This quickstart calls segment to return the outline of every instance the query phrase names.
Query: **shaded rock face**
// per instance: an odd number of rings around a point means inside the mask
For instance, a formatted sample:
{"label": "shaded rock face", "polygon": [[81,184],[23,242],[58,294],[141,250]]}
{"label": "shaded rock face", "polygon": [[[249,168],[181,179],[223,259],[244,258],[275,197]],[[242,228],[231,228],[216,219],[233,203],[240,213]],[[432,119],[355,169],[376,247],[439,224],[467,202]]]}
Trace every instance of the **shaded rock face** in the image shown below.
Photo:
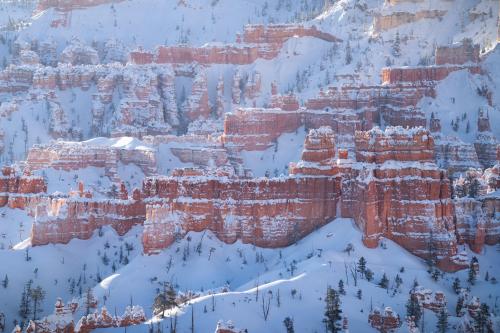
{"label": "shaded rock face", "polygon": [[20,208],[22,209],[32,202],[36,202],[39,198],[39,196],[44,194],[47,190],[47,186],[43,178],[26,175],[18,175],[15,169],[8,167],[4,167],[0,176],[0,207],[7,205],[11,208]]}
{"label": "shaded rock face", "polygon": [[466,63],[479,63],[480,45],[474,45],[470,39],[466,39],[461,43],[456,45],[450,46],[438,46],[435,53],[436,65],[446,65],[444,64],[462,65]]}
{"label": "shaded rock face", "polygon": [[383,31],[392,29],[400,26],[406,24],[418,21],[424,19],[437,19],[443,17],[446,13],[446,11],[436,10],[422,10],[414,13],[404,12],[397,12],[387,15],[380,15],[375,17],[373,25],[376,31]]}
{"label": "shaded rock face", "polygon": [[474,65],[467,66],[463,65],[448,65],[444,66],[415,67],[397,68],[386,68],[382,69],[382,82],[390,84],[395,84],[409,82],[418,83],[416,82],[435,81],[439,81],[444,79],[451,73],[460,70],[467,69],[472,74],[480,74],[481,70],[480,66]]}
{"label": "shaded rock face", "polygon": [[96,230],[106,225],[110,225],[116,230],[119,235],[123,235],[127,232],[135,225],[139,225],[143,223],[145,215],[145,204],[141,199],[139,190],[130,198],[127,197],[126,190],[121,199],[95,199],[82,190],[77,195],[67,198],[59,198],[50,200],[46,206],[38,206],[31,233],[31,241],[33,246],[45,245],[52,243],[67,243],[72,239],[89,239]]}
{"label": "shaded rock face", "polygon": [[274,179],[247,179],[224,177],[202,177],[198,175],[182,175],[163,178],[149,179],[145,182],[145,195],[158,197],[158,203],[148,205],[143,239],[144,253],[155,253],[168,246],[178,237],[190,231],[212,230],[223,242],[232,243],[238,239],[262,247],[282,247],[292,244],[315,229],[335,217],[335,204],[338,200],[340,181],[338,177],[313,178],[309,177]]}
{"label": "shaded rock face", "polygon": [[81,142],[55,142],[45,145],[34,145],[28,153],[25,170],[29,172],[50,168],[67,171],[83,169],[89,167],[103,168],[105,175],[114,181],[118,181],[117,171],[119,163],[128,164],[133,163],[140,167],[144,174],[151,175],[156,173],[156,157],[155,152],[151,149],[122,149],[109,146],[101,146],[96,144]]}
{"label": "shaded rock face", "polygon": [[421,128],[406,130],[400,127],[390,128],[383,132],[377,129],[366,132],[356,132],[356,158],[358,163],[347,159],[347,154],[342,150],[338,151],[339,160],[335,160],[336,153],[334,133],[331,128],[322,127],[310,131],[305,143],[301,162],[290,164],[290,177],[266,179],[245,179],[228,176],[224,177],[202,176],[201,171],[177,172],[170,177],[151,178],[144,182],[144,195],[153,198],[154,204],[148,205],[143,240],[145,253],[154,253],[171,244],[176,238],[191,230],[199,231],[209,229],[225,242],[233,242],[238,239],[264,247],[286,246],[334,217],[339,210],[342,217],[353,217],[362,231],[365,244],[370,247],[378,246],[379,237],[386,237],[396,242],[418,256],[432,260],[445,270],[454,270],[462,267],[462,263],[453,259],[456,254],[456,242],[450,186],[446,172],[436,165],[433,158],[434,142],[428,131]]}
{"label": "shaded rock face", "polygon": [[369,132],[356,132],[356,160],[362,163],[349,170],[350,175],[342,181],[342,215],[352,217],[363,232],[364,242],[368,247],[377,247],[379,238],[383,236],[392,240],[416,255],[436,262],[442,269],[451,270],[458,268],[451,258],[456,255],[456,241],[453,220],[453,203],[451,199],[450,185],[446,172],[438,167],[433,161],[434,142],[428,131],[421,128],[406,130],[399,128],[387,128],[384,132],[376,128]]}
{"label": "shaded rock face", "polygon": [[462,177],[455,180],[453,185],[454,193],[455,218],[457,239],[460,244],[468,244],[473,251],[479,253],[485,244],[489,245],[493,245],[500,242],[500,217],[498,213],[500,210],[500,197],[497,193],[500,188],[500,163],[495,166],[482,172],[470,170]]}

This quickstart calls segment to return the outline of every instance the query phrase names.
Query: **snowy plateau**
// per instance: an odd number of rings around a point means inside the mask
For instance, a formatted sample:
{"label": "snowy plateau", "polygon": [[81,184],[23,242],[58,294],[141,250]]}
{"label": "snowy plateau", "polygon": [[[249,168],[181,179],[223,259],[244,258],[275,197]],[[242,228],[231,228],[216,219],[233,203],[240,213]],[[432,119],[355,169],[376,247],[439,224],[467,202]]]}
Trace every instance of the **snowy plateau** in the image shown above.
{"label": "snowy plateau", "polygon": [[478,333],[500,332],[500,5],[496,0],[0,0],[0,332],[31,333],[147,332],[152,333],[218,333],[449,332]]}

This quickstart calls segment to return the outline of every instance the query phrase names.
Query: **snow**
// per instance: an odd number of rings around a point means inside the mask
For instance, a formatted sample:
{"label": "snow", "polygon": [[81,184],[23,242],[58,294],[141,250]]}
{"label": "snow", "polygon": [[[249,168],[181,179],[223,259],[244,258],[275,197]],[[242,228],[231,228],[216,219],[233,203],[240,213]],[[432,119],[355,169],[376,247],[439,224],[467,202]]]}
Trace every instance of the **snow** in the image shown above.
{"label": "snow", "polygon": [[[264,106],[269,103],[271,82],[277,82],[279,93],[294,92],[301,104],[328,86],[380,84],[380,70],[389,58],[393,66],[416,67],[423,60],[433,61],[435,46],[456,44],[466,37],[481,45],[483,75],[472,75],[466,70],[454,72],[436,85],[436,96],[423,98],[418,105],[430,119],[431,112],[441,120],[443,141],[458,144],[462,141],[471,144],[478,140],[476,125],[479,108],[489,113],[492,132],[482,138],[500,138],[500,67],[498,41],[498,1],[476,0],[406,2],[393,6],[383,0],[339,0],[324,7],[324,1],[256,0],[191,0],[187,1],[133,0],[74,10],[67,16],[68,26],[51,27],[51,22],[64,16],[52,8],[32,15],[35,3],[28,1],[0,1],[0,35],[7,41],[0,43],[1,68],[13,62],[11,50],[13,44],[26,45],[35,38],[41,43],[54,41],[58,53],[71,50],[73,37],[81,42],[80,48],[93,47],[106,65],[96,66],[96,73],[124,74],[146,84],[153,73],[174,73],[172,66],[135,67],[109,63],[114,61],[125,62],[129,51],[141,47],[152,51],[159,45],[183,44],[193,46],[232,44],[246,24],[298,22],[307,26],[313,25],[342,39],[339,44],[308,37],[289,39],[274,60],[259,60],[246,66],[216,65],[194,70],[207,73],[209,100],[214,105],[217,80],[222,76],[224,83],[225,112],[235,111],[231,101],[232,77],[237,72],[243,75],[261,73],[262,93],[253,101],[244,101],[241,106]],[[373,331],[366,322],[371,306],[383,309],[388,306],[404,318],[407,293],[415,277],[424,288],[444,291],[448,299],[448,312],[453,313],[457,296],[450,290],[453,279],[458,276],[466,286],[466,271],[446,275],[437,282],[431,279],[423,262],[389,241],[382,240],[387,248],[367,249],[361,244],[361,234],[349,220],[336,220],[292,246],[281,249],[263,249],[239,242],[229,245],[221,243],[210,233],[191,233],[156,256],[142,256],[142,227],[135,227],[121,238],[110,228],[104,228],[87,241],[75,240],[66,245],[31,246],[29,238],[33,218],[23,211],[1,207],[0,212],[0,280],[9,275],[9,288],[0,287],[0,311],[6,314],[9,332],[14,319],[18,318],[18,305],[24,283],[31,279],[48,292],[42,306],[44,316],[52,313],[54,301],[60,296],[66,301],[78,296],[80,288],[92,287],[103,305],[122,313],[131,300],[144,308],[150,323],[168,328],[169,319],[152,318],[151,304],[163,281],[172,281],[181,292],[193,291],[197,296],[192,302],[198,332],[212,332],[220,320],[234,322],[235,326],[254,332],[281,332],[286,315],[294,318],[295,332],[323,332],[323,299],[328,283],[335,287],[340,279],[345,279],[347,295],[342,297],[344,313],[349,319],[351,332]],[[95,133],[92,122],[92,104],[96,88],[93,83],[87,91],[79,88],[54,91],[56,101],[66,115],[69,129],[81,134],[62,143],[129,150],[155,151],[159,174],[166,175],[177,167],[194,167],[193,163],[182,163],[171,148],[193,147],[193,143],[173,143],[154,145],[133,137],[108,138],[95,136],[108,134],[119,113],[106,110],[102,133]],[[31,90],[26,94],[0,94],[0,111],[15,103],[18,109],[9,116],[0,116],[0,132],[5,133],[4,149],[0,154],[0,164],[22,163],[30,147],[51,142],[53,138],[48,131],[51,113],[47,106],[46,91]],[[241,155],[244,164],[256,177],[288,175],[288,163],[300,161],[306,130],[300,127],[296,132],[281,134],[276,144],[264,151],[244,151]],[[111,183],[103,168],[89,168],[73,171],[46,169],[34,173],[46,177],[49,193],[60,194],[77,189],[80,181],[99,198],[104,199]],[[477,284],[470,287],[472,292],[498,313],[499,288],[483,280],[485,272],[500,279],[497,247],[486,246],[481,254],[473,254],[464,246],[459,249],[479,258],[481,270]],[[393,295],[371,283],[361,279],[357,288],[346,275],[344,263],[349,265],[364,255],[377,281],[384,271],[392,280],[398,273],[404,279],[403,287]],[[373,16],[402,12],[414,13],[420,10],[446,10],[442,19],[426,19],[386,31],[374,31]],[[138,165],[118,163],[117,173],[129,189],[140,187],[145,175]],[[188,132],[205,131],[217,136],[223,127],[220,119],[188,123]],[[189,331],[191,316],[190,304],[170,312],[179,314],[180,333]],[[273,294],[269,320],[264,322],[260,301],[254,301],[258,284],[260,296]],[[389,161],[378,167],[431,169],[434,164]],[[174,84],[178,103],[183,86],[190,95],[193,78],[177,77]],[[397,32],[401,38],[401,57],[394,57],[390,51]],[[119,259],[120,247],[125,254],[125,241],[135,248],[127,255],[128,265]],[[492,94],[492,105],[476,91],[484,85]],[[426,332],[434,329],[435,316],[427,310]],[[369,180],[373,175],[369,166],[358,164],[352,167],[366,168],[362,176]],[[122,102],[122,87],[113,94],[114,106]],[[36,72],[57,70],[51,67],[23,66]],[[344,62],[347,42],[352,50],[352,63]],[[128,333],[148,331],[147,324],[127,329]],[[342,250],[351,242],[356,250],[350,256]],[[362,301],[354,297],[358,287],[364,291]],[[450,123],[459,117],[459,129],[455,132]],[[403,133],[402,129],[385,129],[385,134]],[[74,71],[89,72],[91,67],[77,66]],[[18,31],[4,29],[15,20]],[[289,266],[294,259],[297,267],[292,277]],[[102,259],[104,252],[112,262],[106,266]],[[97,332],[123,331],[123,328],[97,330]],[[183,251],[188,248],[191,254],[183,261]],[[201,254],[194,250],[202,238]],[[67,71],[70,66],[61,64],[58,70]],[[275,303],[279,288],[281,307]],[[498,190],[486,196],[500,197]],[[256,262],[255,257],[261,253],[264,259]],[[212,294],[217,303],[212,312]],[[207,179],[216,175],[207,175],[197,179]],[[231,215],[225,222],[234,223]],[[74,291],[69,289],[80,280]],[[298,295],[290,296],[294,288]],[[210,247],[215,249],[209,258]]]}
{"label": "snow", "polygon": [[278,138],[277,143],[263,151],[243,151],[241,154],[244,163],[244,167],[250,169],[255,177],[262,177],[266,175],[277,177],[281,174],[288,175],[288,165],[290,162],[299,161],[302,153],[304,140],[307,134],[305,129],[302,125],[295,133],[287,133],[283,134]]}

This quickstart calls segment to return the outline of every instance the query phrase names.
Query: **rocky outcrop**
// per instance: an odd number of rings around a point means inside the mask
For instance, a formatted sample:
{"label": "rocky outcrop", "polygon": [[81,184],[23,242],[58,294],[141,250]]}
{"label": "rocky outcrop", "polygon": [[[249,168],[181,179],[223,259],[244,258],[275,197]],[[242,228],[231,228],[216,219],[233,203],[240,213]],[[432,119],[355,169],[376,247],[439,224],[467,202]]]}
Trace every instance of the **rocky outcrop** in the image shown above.
{"label": "rocky outcrop", "polygon": [[[125,147],[113,146],[113,142],[121,139],[104,139],[104,145],[101,141],[73,142],[58,141],[43,145],[35,145],[29,150],[26,162],[25,170],[29,172],[50,168],[67,171],[83,169],[89,167],[103,168],[105,175],[114,181],[118,181],[117,171],[119,163],[128,164],[132,163],[140,167],[145,175],[151,175],[156,173],[156,156],[154,150],[144,146],[140,146],[131,148]],[[130,141],[135,142],[130,138],[124,138],[120,140]]]}
{"label": "rocky outcrop", "polygon": [[140,324],[146,322],[146,316],[142,307],[138,306],[127,306],[122,316],[110,315],[106,308],[102,306],[100,314],[96,312],[83,317],[80,319],[75,328],[75,333],[90,333],[97,329],[110,328],[127,327]]}
{"label": "rocky outcrop", "polygon": [[380,332],[385,333],[397,331],[395,330],[400,327],[402,323],[400,318],[398,314],[393,311],[391,307],[386,307],[383,312],[380,309],[376,308],[369,314],[368,321],[371,326]]}
{"label": "rocky outcrop", "polygon": [[[147,208],[143,238],[144,252],[154,253],[170,245],[176,238],[190,231],[212,230],[223,242],[232,243],[239,239],[243,242],[265,247],[281,247],[291,244],[336,216],[336,206],[340,193],[340,178],[334,165],[327,165],[327,161],[333,159],[334,155],[333,132],[329,129],[325,128],[309,133],[307,147],[303,154],[304,164],[318,162],[318,169],[325,171],[321,174],[304,169],[296,169],[294,176],[278,178],[238,178],[230,172],[184,169],[173,172],[170,177],[148,178],[144,183],[144,193],[151,203]],[[333,169],[326,173],[326,168]]]}
{"label": "rocky outcrop", "polygon": [[225,64],[242,65],[254,63],[258,59],[264,59],[269,60],[275,58],[280,51],[284,43],[290,38],[295,37],[313,37],[329,42],[340,42],[341,40],[330,34],[318,30],[314,27],[310,28],[298,25],[272,25],[265,27],[261,25],[254,25],[252,26],[246,26],[243,35],[243,42],[239,36],[236,44],[218,45],[220,44],[211,44],[197,48],[185,46],[159,46],[154,53],[140,49],[131,52],[129,58],[132,63],[137,64],[149,64],[153,63],[162,64],[186,64],[190,63],[209,64]]}
{"label": "rocky outcrop", "polygon": [[89,239],[95,231],[101,227],[108,225],[114,228],[119,235],[123,235],[135,225],[139,225],[143,223],[145,215],[145,206],[139,190],[135,190],[130,198],[125,188],[122,184],[118,199],[103,199],[93,198],[91,192],[85,192],[82,185],[78,192],[68,198],[56,198],[49,201],[46,206],[40,205],[37,209],[31,232],[31,242],[32,246],[60,243],[66,244],[73,239]]}
{"label": "rocky outcrop", "polygon": [[428,131],[421,128],[406,130],[395,127],[382,131],[376,128],[367,132],[356,132],[356,157],[357,163],[352,165],[349,176],[345,177],[342,184],[342,216],[353,217],[363,234],[363,242],[369,247],[377,247],[379,238],[383,236],[392,240],[416,255],[436,262],[442,269],[449,270],[459,269],[461,264],[452,259],[457,253],[450,185],[446,172],[435,165],[433,157],[434,142]]}
{"label": "rocky outcrop", "polygon": [[230,321],[225,322],[219,321],[216,328],[215,333],[243,333],[246,331],[236,328],[234,324]]}
{"label": "rocky outcrop", "polygon": [[500,145],[500,144],[495,136],[491,131],[488,112],[484,112],[483,110],[479,110],[477,127],[478,127],[477,135],[474,144],[478,158],[480,163],[483,168],[488,168],[493,166],[497,161],[497,157]]}
{"label": "rocky outcrop", "polygon": [[480,46],[473,43],[471,39],[465,39],[460,44],[449,46],[437,46],[435,54],[435,59],[436,65],[443,65],[447,64],[456,65],[462,65],[468,63],[479,63],[480,59],[479,57],[480,53]]}
{"label": "rocky outcrop", "polygon": [[89,46],[84,44],[77,40],[73,40],[70,45],[65,48],[62,52],[60,57],[60,61],[64,63],[68,63],[74,65],[95,65],[99,63],[99,58],[98,54],[96,50]]}
{"label": "rocky outcrop", "polygon": [[389,68],[382,69],[382,82],[388,84],[398,84],[407,82],[416,83],[438,81],[445,79],[450,73],[461,70],[467,70],[472,74],[481,74],[481,68],[476,65],[447,65],[445,66],[437,66],[415,67]]}
{"label": "rocky outcrop", "polygon": [[438,10],[422,10],[414,13],[406,12],[396,12],[386,15],[379,15],[375,16],[373,24],[375,31],[379,32],[389,30],[398,27],[402,25],[411,23],[425,19],[438,19],[442,17],[446,14],[446,11]]}
{"label": "rocky outcrop", "polygon": [[498,164],[496,166],[483,172],[474,170],[467,171],[465,176],[455,180],[453,184],[454,194],[455,218],[456,230],[458,242],[468,244],[471,249],[479,254],[484,245],[493,245],[500,242],[500,219],[497,212],[500,210],[500,196],[498,193],[500,168]]}
{"label": "rocky outcrop", "polygon": [[32,201],[37,201],[38,197],[47,192],[47,185],[42,177],[30,176],[29,174],[25,175],[20,175],[18,171],[11,167],[3,167],[0,177],[0,207],[7,205],[11,208],[20,208],[22,209]]}
{"label": "rocky outcrop", "polygon": [[26,329],[26,333],[31,333],[35,332],[42,333],[89,333],[97,329],[125,327],[141,324],[147,320],[143,309],[139,306],[127,306],[122,316],[115,315],[110,315],[106,308],[102,306],[101,313],[97,312],[81,317],[75,325],[76,310],[78,309],[78,302],[75,300],[65,305],[61,299],[58,299],[55,305],[54,313],[39,320],[30,321]]}
{"label": "rocky outcrop", "polygon": [[410,293],[410,297],[415,297],[419,304],[421,308],[428,309],[436,313],[440,313],[444,309],[446,310],[447,301],[445,295],[442,291],[438,291],[434,292],[421,286],[418,286],[412,289]]}

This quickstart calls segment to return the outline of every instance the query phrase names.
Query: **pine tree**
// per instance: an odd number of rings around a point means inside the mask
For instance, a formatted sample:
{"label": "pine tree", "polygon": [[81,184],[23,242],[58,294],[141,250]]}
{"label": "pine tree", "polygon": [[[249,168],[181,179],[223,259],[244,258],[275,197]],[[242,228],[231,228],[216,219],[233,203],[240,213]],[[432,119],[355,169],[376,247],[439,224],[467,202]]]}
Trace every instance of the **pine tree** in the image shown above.
{"label": "pine tree", "polygon": [[345,53],[345,61],[346,65],[348,65],[352,62],[352,58],[350,42],[348,41],[346,46]]}
{"label": "pine tree", "polygon": [[406,304],[407,317],[412,317],[414,318],[414,322],[418,324],[422,315],[422,311],[420,307],[420,305],[417,298],[414,294],[410,294],[409,298]]}
{"label": "pine tree", "polygon": [[357,268],[363,278],[365,277],[366,267],[366,263],[367,265],[366,259],[364,257],[360,257],[360,259],[358,261]]}
{"label": "pine tree", "polygon": [[341,331],[341,322],[342,318],[341,315],[342,311],[340,307],[340,299],[338,293],[332,288],[329,285],[327,288],[327,294],[325,300],[326,304],[325,313],[325,317],[323,321],[325,323],[327,332],[336,333]]}
{"label": "pine tree", "polygon": [[294,333],[294,330],[293,319],[289,318],[291,317],[286,317],[283,322],[284,326],[285,326],[286,330],[287,333]]}
{"label": "pine tree", "polygon": [[476,332],[481,333],[491,332],[490,331],[490,317],[489,308],[487,304],[486,303],[482,303],[480,307],[480,311],[477,314],[474,319]]}
{"label": "pine tree", "polygon": [[468,275],[468,280],[469,284],[474,285],[476,281],[476,273],[473,267],[472,262],[469,268]]}
{"label": "pine tree", "polygon": [[41,306],[41,304],[45,297],[45,292],[40,285],[30,290],[30,296],[33,306],[33,320],[36,320],[37,318],[38,313],[42,311]]}
{"label": "pine tree", "polygon": [[92,288],[88,287],[85,296],[84,304],[85,306],[85,311],[86,315],[90,314],[90,309],[94,307],[97,301],[94,296],[92,289]]}
{"label": "pine tree", "polygon": [[340,279],[338,283],[338,290],[339,294],[343,295],[347,294],[346,293],[344,286],[344,283],[342,279]]}
{"label": "pine tree", "polygon": [[457,278],[455,278],[452,286],[453,289],[456,294],[459,294],[461,289],[460,280]]}
{"label": "pine tree", "polygon": [[361,300],[362,298],[362,290],[360,289],[359,288],[356,294],[356,297]]}
{"label": "pine tree", "polygon": [[448,327],[448,315],[444,307],[438,314],[438,320],[436,326],[438,333],[445,333]]}
{"label": "pine tree", "polygon": [[401,278],[398,273],[395,278],[396,289],[400,289],[399,288],[403,282],[402,278]]}
{"label": "pine tree", "polygon": [[401,49],[400,42],[401,44],[399,33],[398,31],[396,34],[396,36],[392,46],[392,53],[394,57],[400,57],[401,55]]}
{"label": "pine tree", "polygon": [[384,273],[378,285],[382,288],[385,289],[387,289],[389,284],[389,280],[386,275],[385,273]]}
{"label": "pine tree", "polygon": [[464,298],[461,296],[459,296],[457,300],[456,309],[455,307],[456,316],[461,317],[462,315],[462,311],[464,304]]}

